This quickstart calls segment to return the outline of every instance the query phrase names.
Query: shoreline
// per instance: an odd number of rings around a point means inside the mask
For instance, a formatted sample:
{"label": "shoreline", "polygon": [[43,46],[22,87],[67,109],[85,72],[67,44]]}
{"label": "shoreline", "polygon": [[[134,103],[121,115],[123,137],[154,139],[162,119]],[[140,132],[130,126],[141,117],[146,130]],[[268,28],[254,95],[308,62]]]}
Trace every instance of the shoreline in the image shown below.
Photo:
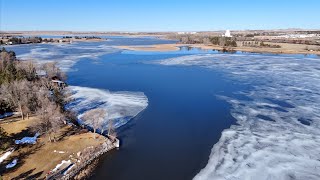
{"label": "shoreline", "polygon": [[[79,126],[65,126],[62,131],[71,131],[75,133],[64,138],[54,143],[47,142],[47,138],[45,135],[38,137],[35,144],[31,146],[24,146],[20,147],[17,145],[13,146],[15,150],[10,153],[8,157],[4,158],[1,165],[9,163],[14,158],[18,159],[19,165],[12,170],[1,169],[1,176],[5,179],[9,179],[19,177],[31,166],[35,169],[35,174],[30,174],[30,176],[39,174],[39,178],[56,179],[54,178],[71,179],[82,179],[86,177],[90,177],[96,166],[97,162],[101,159],[102,155],[106,155],[109,151],[119,148],[119,139],[112,140],[107,136],[99,134],[95,134],[86,128],[82,128]],[[13,121],[9,118],[4,119],[0,126],[10,137],[15,139],[16,134],[21,132],[23,130],[27,131],[31,124],[38,116],[32,116],[28,119],[20,120],[20,116],[15,116]],[[58,169],[54,172],[50,173],[59,163],[67,160],[71,162],[69,166],[62,169]],[[44,165],[40,159],[43,154],[48,154],[56,156]],[[82,145],[71,146],[69,145],[80,140],[84,141]],[[23,153],[26,153],[30,151],[34,152],[27,157],[23,157]],[[39,161],[42,167],[36,164],[32,164],[33,161]],[[65,170],[66,174],[60,174]],[[0,156],[4,154],[4,150]],[[39,172],[43,172],[40,175]]]}
{"label": "shoreline", "polygon": [[[52,42],[48,41],[49,42],[42,41],[44,42],[27,43],[21,43],[5,44],[0,44],[0,46],[9,46],[22,45],[39,44],[71,44],[75,42],[98,42],[109,41],[106,39],[102,39],[104,38],[98,39],[87,39],[81,38],[83,39],[67,38],[42,38],[45,39],[50,39],[54,40]],[[7,43],[9,42],[4,42]]]}
{"label": "shoreline", "polygon": [[[215,50],[222,51],[226,49],[226,48],[221,46],[214,45],[198,44],[181,44],[177,43],[179,44],[161,44],[142,46],[114,46],[114,47],[127,50],[138,51],[145,51],[149,52],[156,51],[162,52],[169,51],[176,51],[180,49],[180,47],[187,46],[193,48],[200,48],[204,50]],[[296,47],[295,49],[291,49],[289,48],[293,46],[290,44],[286,47],[278,48],[271,48],[261,47],[263,48],[255,47],[231,47],[226,50],[231,51],[238,51],[252,53],[261,53],[282,54],[297,54],[316,55],[320,55],[320,51],[308,51],[300,48],[303,45],[292,45]]]}

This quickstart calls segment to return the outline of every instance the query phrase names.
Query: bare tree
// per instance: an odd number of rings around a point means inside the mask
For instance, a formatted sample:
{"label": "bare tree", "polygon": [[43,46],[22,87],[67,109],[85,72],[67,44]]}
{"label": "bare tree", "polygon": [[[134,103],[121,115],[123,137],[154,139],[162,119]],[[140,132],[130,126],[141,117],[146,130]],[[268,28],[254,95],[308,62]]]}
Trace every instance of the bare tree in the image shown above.
{"label": "bare tree", "polygon": [[35,64],[31,61],[19,61],[19,63],[16,63],[17,72],[23,73],[23,74],[19,76],[23,76],[23,78],[25,78],[30,81],[32,81],[36,79],[37,77],[36,72],[36,68]]}
{"label": "bare tree", "polygon": [[61,71],[58,67],[56,62],[48,62],[50,63],[46,63],[41,67],[41,70],[45,71],[49,79],[54,78],[52,77],[56,77],[60,79],[61,80],[65,80],[66,78],[66,74]]}
{"label": "bare tree", "polygon": [[39,107],[36,113],[38,117],[38,120],[34,122],[33,126],[32,126],[34,131],[39,132],[39,133],[48,135],[50,143],[52,140],[56,141],[55,135],[61,128],[66,122],[65,121],[65,117],[63,113],[61,113],[61,110],[59,106],[53,102],[51,102],[48,98],[44,97],[38,100],[40,100],[40,109]]}
{"label": "bare tree", "polygon": [[[102,128],[104,119],[107,113],[104,109],[100,108],[96,108],[98,109],[93,109],[85,113],[83,117],[83,120],[93,128],[95,134],[98,128]],[[94,138],[96,138],[96,135],[94,135]]]}
{"label": "bare tree", "polygon": [[29,82],[25,80],[21,80],[23,81],[15,81],[9,84],[10,83],[6,83],[1,86],[0,91],[1,97],[12,106],[16,107],[21,114],[22,119],[24,119],[24,112],[23,110],[27,108],[28,104],[28,92],[29,92],[28,88],[29,88],[28,84]]}
{"label": "bare tree", "polygon": [[[106,128],[106,124],[104,120],[101,124],[101,131],[100,132],[102,136],[103,134],[106,129],[104,128]],[[104,119],[108,119],[108,111],[107,113],[104,109],[105,114]]]}
{"label": "bare tree", "polygon": [[36,111],[39,106],[39,98],[43,98],[44,96],[39,97],[39,90],[41,93],[41,91],[37,85],[38,84],[36,84],[32,82],[28,81],[27,85],[26,83],[25,86],[25,95],[23,99],[23,113],[26,114],[28,119],[29,119],[29,115],[34,112],[36,112]]}
{"label": "bare tree", "polygon": [[115,127],[113,119],[109,119],[108,122],[108,136],[114,139],[115,137],[116,139],[117,133],[116,135]]}
{"label": "bare tree", "polygon": [[49,90],[53,89],[53,88],[52,84],[50,80],[45,78],[41,78],[37,81],[37,85],[42,88],[44,88],[49,91]]}

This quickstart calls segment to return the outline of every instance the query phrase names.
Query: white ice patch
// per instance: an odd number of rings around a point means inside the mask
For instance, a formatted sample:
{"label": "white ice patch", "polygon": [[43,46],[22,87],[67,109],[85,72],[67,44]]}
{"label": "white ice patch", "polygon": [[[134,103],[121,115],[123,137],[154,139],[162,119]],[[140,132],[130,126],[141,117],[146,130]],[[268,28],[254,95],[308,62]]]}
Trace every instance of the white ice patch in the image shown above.
{"label": "white ice patch", "polygon": [[248,179],[257,179],[261,180],[274,179],[320,179],[320,58],[302,58],[291,56],[251,55],[223,54],[210,54],[205,55],[198,55],[186,56],[158,61],[159,64],[168,65],[201,66],[226,72],[234,80],[250,85],[250,90],[236,93],[248,98],[218,96],[231,104],[233,108],[231,113],[239,125],[233,125],[230,129],[224,130],[218,143],[214,145],[207,165],[194,179],[198,180],[209,179],[237,180]]}
{"label": "white ice patch", "polygon": [[59,67],[64,71],[69,71],[72,66],[78,61],[83,58],[95,59],[105,54],[117,52],[118,50],[109,46],[104,45],[92,46],[83,46],[77,43],[73,44],[45,44],[37,46],[32,48],[29,53],[21,54],[17,56],[19,59],[28,60],[32,60],[38,62],[38,63],[57,62]]}
{"label": "white ice patch", "polygon": [[69,86],[70,90],[71,90],[73,95],[70,97],[75,100],[67,106],[69,108],[77,112],[80,123],[85,123],[81,119],[84,113],[92,109],[99,108],[103,108],[108,112],[108,116],[105,118],[103,123],[105,129],[107,126],[108,119],[112,119],[116,128],[117,128],[125,124],[148,106],[148,100],[144,93],[140,92],[111,92],[107,90],[103,90],[91,88],[74,86]]}

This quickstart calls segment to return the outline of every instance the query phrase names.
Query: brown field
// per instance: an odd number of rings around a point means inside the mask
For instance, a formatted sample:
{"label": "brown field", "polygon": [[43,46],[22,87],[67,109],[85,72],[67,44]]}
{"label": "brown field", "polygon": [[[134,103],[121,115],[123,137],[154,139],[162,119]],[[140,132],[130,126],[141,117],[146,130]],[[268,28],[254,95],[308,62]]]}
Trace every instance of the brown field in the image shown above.
{"label": "brown field", "polygon": [[[238,51],[250,52],[265,53],[286,54],[313,54],[320,55],[320,46],[310,45],[297,44],[279,43],[264,43],[266,44],[279,45],[282,47],[280,48],[256,47],[236,47],[232,48],[233,50]],[[140,51],[175,51],[179,50],[179,47],[183,46],[187,46],[204,49],[205,50],[223,50],[222,46],[213,45],[201,44],[157,44],[159,45],[143,46],[114,46],[117,48],[129,50]],[[308,49],[310,50],[306,50],[306,46]]]}
{"label": "brown field", "polygon": [[28,119],[20,120],[20,117],[17,117],[12,120],[16,122],[12,122],[4,123],[0,125],[8,134],[8,135],[15,134],[22,132],[22,131],[27,129],[30,124],[37,118],[35,117],[31,117]]}
{"label": "brown field", "polygon": [[[61,140],[56,142],[50,143],[47,137],[40,137],[35,145],[24,145],[17,148],[1,165],[4,165],[12,161],[13,159],[18,158],[18,162],[17,166],[13,168],[9,171],[5,171],[3,175],[3,179],[39,179],[44,178],[47,173],[54,168],[63,160],[67,160],[70,159],[75,160],[77,157],[77,153],[84,150],[86,148],[96,146],[104,142],[105,140],[104,136],[97,135],[97,139],[94,139],[94,134],[90,132],[79,134],[79,130],[68,126],[66,126],[60,131],[59,135]],[[29,125],[36,117],[32,117],[32,118],[24,120],[12,122],[7,124],[1,124],[1,126],[9,135],[15,139],[16,135],[22,132],[27,130]],[[68,133],[75,133],[72,135],[65,135]],[[64,152],[60,154],[58,151]]]}

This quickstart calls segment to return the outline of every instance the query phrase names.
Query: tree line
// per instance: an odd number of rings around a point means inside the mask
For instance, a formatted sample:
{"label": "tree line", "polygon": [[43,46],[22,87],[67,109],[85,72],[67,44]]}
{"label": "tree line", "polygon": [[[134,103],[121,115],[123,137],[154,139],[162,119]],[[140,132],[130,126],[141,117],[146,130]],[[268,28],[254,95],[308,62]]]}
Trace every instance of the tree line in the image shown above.
{"label": "tree line", "polygon": [[[39,133],[48,135],[50,141],[55,140],[55,133],[65,124],[67,119],[72,119],[69,112],[67,112],[64,108],[67,99],[66,97],[68,93],[65,89],[62,89],[56,86],[51,82],[52,78],[57,78],[63,80],[66,78],[65,74],[57,67],[56,63],[48,63],[40,65],[37,65],[31,61],[21,61],[17,59],[15,53],[12,51],[7,51],[4,47],[0,52],[0,114],[5,112],[16,111],[20,113],[21,119],[28,118],[32,114],[38,117],[32,125],[32,130]],[[39,75],[38,72],[43,72],[44,75]]]}
{"label": "tree line", "polygon": [[[47,38],[35,37],[2,37],[2,39],[0,41],[0,45],[3,44],[11,45],[18,44],[26,44],[43,43],[56,43],[60,42],[60,39]],[[68,39],[64,37],[63,36],[62,41],[65,42],[64,38],[65,39]]]}
{"label": "tree line", "polygon": [[231,47],[237,47],[237,44],[235,39],[230,37],[222,37],[216,36],[214,37],[210,37],[210,42],[214,45],[224,46]]}
{"label": "tree line", "polygon": [[[10,42],[12,44],[25,44],[36,43],[40,43],[44,40],[40,37],[8,37],[7,40],[7,42]],[[4,44],[6,43],[2,40],[1,39],[0,44]]]}
{"label": "tree line", "polygon": [[[62,88],[51,81],[57,79],[62,81],[66,80],[66,75],[58,68],[57,64],[53,62],[42,64],[36,64],[31,61],[21,61],[16,58],[16,54],[12,51],[7,51],[4,47],[0,52],[0,114],[17,111],[21,115],[21,119],[29,118],[30,114],[37,116],[32,124],[31,129],[33,131],[47,136],[50,142],[57,140],[56,135],[62,127],[64,127],[68,122],[77,125],[77,118],[74,112],[65,109],[65,105],[73,99],[69,99],[71,94],[68,90],[68,88]],[[103,109],[97,108],[86,112],[82,118],[86,124],[88,124],[93,130],[95,134],[99,128],[101,135],[106,131],[108,132],[108,137],[115,138],[116,134],[112,118],[106,122],[107,112]]]}
{"label": "tree line", "polygon": [[231,37],[213,36],[194,35],[178,35],[175,37],[170,37],[168,38],[178,39],[179,43],[186,44],[210,44],[222,46],[227,47],[237,47],[237,45],[236,38]]}

